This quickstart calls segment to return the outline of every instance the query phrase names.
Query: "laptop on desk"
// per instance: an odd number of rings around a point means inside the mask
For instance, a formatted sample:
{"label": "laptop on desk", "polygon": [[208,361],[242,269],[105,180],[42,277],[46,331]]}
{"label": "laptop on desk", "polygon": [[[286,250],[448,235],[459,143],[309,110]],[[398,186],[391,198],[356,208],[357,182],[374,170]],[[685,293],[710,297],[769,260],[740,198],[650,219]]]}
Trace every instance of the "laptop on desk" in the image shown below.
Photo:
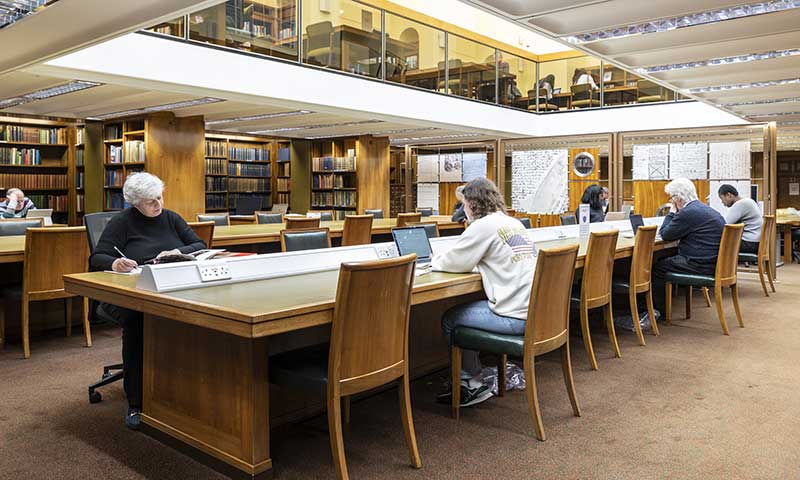
{"label": "laptop on desk", "polygon": [[417,254],[417,263],[416,268],[419,275],[419,270],[427,270],[430,266],[432,255],[432,249],[424,227],[420,226],[411,226],[392,229],[392,236],[400,256],[407,255],[413,253]]}
{"label": "laptop on desk", "polygon": [[642,216],[637,214],[631,214],[629,218],[633,232],[634,236],[637,232],[639,227],[644,226],[644,222]]}
{"label": "laptop on desk", "polygon": [[26,213],[26,218],[44,218],[44,226],[49,226],[53,225],[52,218],[53,209],[31,209]]}

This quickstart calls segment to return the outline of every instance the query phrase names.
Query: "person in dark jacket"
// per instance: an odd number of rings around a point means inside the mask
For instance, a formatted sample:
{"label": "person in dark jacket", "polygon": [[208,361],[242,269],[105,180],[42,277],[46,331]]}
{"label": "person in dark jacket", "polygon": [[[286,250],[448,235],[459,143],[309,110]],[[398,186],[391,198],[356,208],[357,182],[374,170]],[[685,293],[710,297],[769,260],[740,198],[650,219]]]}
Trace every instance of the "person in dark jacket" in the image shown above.
{"label": "person in dark jacket", "polygon": [[[590,223],[603,222],[605,218],[603,199],[603,189],[598,185],[591,185],[586,188],[581,199],[581,204],[590,204]],[[578,217],[580,206],[575,211],[576,218]]]}
{"label": "person in dark jacket", "polygon": [[451,218],[452,222],[464,223],[467,219],[466,214],[464,209],[462,189],[463,191],[464,186],[462,185],[456,188],[455,195],[458,201],[455,206],[453,214]]}
{"label": "person in dark jacket", "polygon": [[[91,270],[109,270],[120,273],[133,272],[138,266],[165,255],[186,254],[205,248],[205,244],[177,213],[163,208],[163,181],[151,174],[142,172],[131,174],[122,186],[125,201],[133,205],[111,219],[102,234],[90,258]],[[125,421],[129,428],[138,429],[142,404],[143,316],[141,312],[108,304],[101,304],[100,308],[119,323],[123,330],[123,346],[122,351],[124,375],[124,387],[129,405]]]}
{"label": "person in dark jacket", "polygon": [[664,219],[659,231],[661,238],[666,242],[679,241],[677,255],[660,259],[654,266],[652,272],[654,299],[655,306],[663,312],[665,301],[664,279],[667,272],[709,275],[715,274],[717,256],[725,223],[724,218],[715,210],[699,201],[694,184],[689,179],[682,178],[671,181],[664,189],[670,198],[670,210]]}

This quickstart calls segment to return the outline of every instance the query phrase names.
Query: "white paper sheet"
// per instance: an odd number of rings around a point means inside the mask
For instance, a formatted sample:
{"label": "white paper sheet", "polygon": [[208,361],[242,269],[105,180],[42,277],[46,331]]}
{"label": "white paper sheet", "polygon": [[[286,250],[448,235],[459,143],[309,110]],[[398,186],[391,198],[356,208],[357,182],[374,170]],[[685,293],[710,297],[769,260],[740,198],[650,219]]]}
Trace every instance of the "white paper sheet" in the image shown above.
{"label": "white paper sheet", "polygon": [[704,179],[708,178],[708,143],[671,143],[669,146],[669,179],[681,178],[696,179]]}
{"label": "white paper sheet", "polygon": [[417,183],[432,182],[439,182],[439,155],[419,155],[417,158]]}
{"label": "white paper sheet", "polygon": [[468,182],[476,178],[486,177],[487,161],[487,153],[476,152],[478,153],[463,153],[462,172],[462,182]]}
{"label": "white paper sheet", "polygon": [[724,184],[728,184],[736,188],[741,198],[750,198],[750,188],[751,182],[746,180],[745,181],[725,180],[711,180],[709,183],[709,198],[708,204],[724,216],[726,215],[728,208],[723,205],[718,194],[719,187]]}
{"label": "white paper sheet", "polygon": [[417,183],[417,208],[432,208],[437,212],[439,208],[439,184],[435,183]]}
{"label": "white paper sheet", "polygon": [[751,178],[750,172],[751,160],[750,150],[751,146],[749,141],[733,142],[710,143],[709,147],[709,159],[710,179],[730,179],[743,180]]}
{"label": "white paper sheet", "polygon": [[563,213],[569,206],[568,185],[568,150],[564,149],[549,150],[516,151],[512,153],[512,205],[515,209],[532,213]]}
{"label": "white paper sheet", "polygon": [[462,153],[448,153],[439,155],[439,182],[462,182]]}
{"label": "white paper sheet", "polygon": [[634,145],[633,150],[633,179],[638,180],[654,180],[667,179],[668,167],[668,157],[669,149],[667,144],[658,144],[648,145]]}

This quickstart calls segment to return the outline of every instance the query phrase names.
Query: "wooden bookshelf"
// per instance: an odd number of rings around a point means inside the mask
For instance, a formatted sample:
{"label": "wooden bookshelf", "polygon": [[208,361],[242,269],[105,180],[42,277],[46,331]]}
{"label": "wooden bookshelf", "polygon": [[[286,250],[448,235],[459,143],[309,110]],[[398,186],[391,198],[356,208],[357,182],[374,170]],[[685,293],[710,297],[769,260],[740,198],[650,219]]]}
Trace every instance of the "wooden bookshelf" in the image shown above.
{"label": "wooden bookshelf", "polygon": [[146,132],[144,119],[134,119],[122,121],[106,123],[103,128],[104,136],[104,150],[103,203],[105,211],[113,211],[122,210],[125,206],[122,189],[125,179],[132,173],[146,170]]}
{"label": "wooden bookshelf", "polygon": [[318,210],[333,211],[335,219],[343,219],[345,215],[356,214],[358,205],[357,174],[358,142],[356,138],[339,138],[312,142],[311,175],[311,210]]}
{"label": "wooden bookshelf", "polygon": [[78,225],[82,224],[83,217],[86,212],[86,152],[87,134],[85,126],[81,125],[74,129],[74,146],[73,161],[71,162],[70,175],[72,186],[69,197],[70,209],[70,225]]}
{"label": "wooden bookshelf", "polygon": [[267,138],[206,133],[205,142],[204,172],[205,184],[205,212],[235,212],[237,201],[241,198],[250,198],[255,197],[260,199],[260,209],[265,210],[272,207],[272,162],[275,157],[272,142]]}
{"label": "wooden bookshelf", "polygon": [[273,185],[273,203],[287,204],[291,204],[291,141],[278,141],[274,142]]}

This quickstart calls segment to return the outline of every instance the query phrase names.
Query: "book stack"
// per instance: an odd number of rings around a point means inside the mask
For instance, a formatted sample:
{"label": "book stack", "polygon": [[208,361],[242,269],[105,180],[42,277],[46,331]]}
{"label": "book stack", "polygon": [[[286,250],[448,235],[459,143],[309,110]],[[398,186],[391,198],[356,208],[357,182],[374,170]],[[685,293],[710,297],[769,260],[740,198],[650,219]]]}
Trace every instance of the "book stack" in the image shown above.
{"label": "book stack", "polygon": [[221,157],[225,156],[226,141],[218,141],[206,140],[205,151],[205,156]]}
{"label": "book stack", "polygon": [[225,194],[206,194],[206,210],[219,210],[227,208],[226,203],[226,198]]}
{"label": "book stack", "polygon": [[227,177],[206,177],[205,182],[206,183],[205,190],[218,192],[227,190]]}
{"label": "book stack", "polygon": [[[278,191],[280,191],[285,192],[290,190],[291,188],[291,179],[287,178],[278,178],[276,181],[276,187]],[[278,202],[281,203],[286,203],[284,202]]]}
{"label": "book stack", "polygon": [[222,159],[215,159],[207,158],[205,161],[205,173],[208,175],[225,175],[225,168],[226,160]]}
{"label": "book stack", "polygon": [[125,163],[141,163],[145,162],[145,142],[140,140],[125,141],[124,148],[125,150],[124,155]]}
{"label": "book stack", "polygon": [[24,148],[4,147],[0,147],[0,164],[5,165],[41,165],[41,159],[40,150],[33,148]]}
{"label": "book stack", "polygon": [[68,199],[67,195],[27,195],[28,198],[35,204],[37,208],[50,208],[57,212],[66,212],[68,208]]}
{"label": "book stack", "polygon": [[233,176],[253,176],[270,177],[270,172],[269,165],[250,165],[238,163],[228,163],[228,175]]}
{"label": "book stack", "polygon": [[113,170],[107,170],[105,173],[105,187],[121,187],[123,184],[123,171],[118,169]]}
{"label": "book stack", "polygon": [[44,129],[40,128],[28,127],[9,125],[0,126],[0,141],[26,143],[51,144],[67,144],[65,128],[48,128]]}
{"label": "book stack", "polygon": [[230,147],[228,158],[229,160],[251,162],[268,162],[270,159],[269,150],[260,148],[248,148]]}
{"label": "book stack", "polygon": [[356,208],[356,191],[334,191],[333,194],[333,205],[337,207]]}
{"label": "book stack", "polygon": [[324,174],[320,175],[315,173],[312,177],[312,188],[317,189],[332,189],[334,185],[334,174]]}
{"label": "book stack", "polygon": [[109,145],[109,163],[114,164],[121,164],[123,159],[122,154],[123,151],[122,146],[113,145]]}
{"label": "book stack", "polygon": [[85,157],[84,152],[86,152],[82,149],[77,149],[76,152],[76,166],[84,166],[84,159]]}
{"label": "book stack", "polygon": [[264,192],[269,191],[269,179],[247,178],[239,178],[229,177],[229,190],[232,192]]}
{"label": "book stack", "polygon": [[123,194],[116,192],[112,193],[108,192],[106,196],[106,202],[105,209],[123,209],[125,204]]}
{"label": "book stack", "polygon": [[313,171],[326,171],[349,172],[356,172],[356,157],[314,157],[312,160],[312,167]]}
{"label": "book stack", "polygon": [[82,172],[76,172],[75,177],[75,188],[78,189],[83,189],[84,187],[84,182],[85,176],[84,172],[80,171]]}
{"label": "book stack", "polygon": [[66,190],[68,186],[67,174],[18,174],[0,173],[0,185],[11,185],[24,190],[37,190],[61,189]]}

